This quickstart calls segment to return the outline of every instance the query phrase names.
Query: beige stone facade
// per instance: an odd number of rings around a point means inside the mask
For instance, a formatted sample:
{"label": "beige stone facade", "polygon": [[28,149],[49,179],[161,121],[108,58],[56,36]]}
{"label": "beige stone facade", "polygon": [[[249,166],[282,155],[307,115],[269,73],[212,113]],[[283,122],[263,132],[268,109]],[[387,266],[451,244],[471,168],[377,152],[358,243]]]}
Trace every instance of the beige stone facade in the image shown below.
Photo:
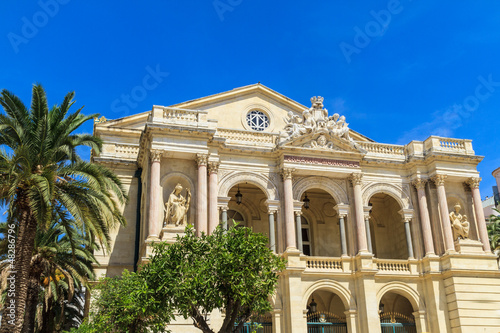
{"label": "beige stone facade", "polygon": [[[381,325],[406,325],[408,332],[500,332],[500,276],[495,256],[490,253],[478,184],[480,180],[476,166],[483,158],[474,154],[471,140],[445,138],[432,136],[424,141],[413,141],[404,146],[378,143],[352,130],[341,115],[329,115],[319,97],[312,98],[312,107],[304,106],[260,84],[256,84],[167,107],[154,105],[151,111],[114,120],[96,122],[94,132],[105,141],[102,153],[93,157],[94,162],[106,165],[118,174],[127,188],[131,200],[123,209],[129,225],[114,231],[111,254],[100,253],[98,272],[108,276],[118,275],[125,268],[131,270],[147,260],[151,241],[159,239],[170,241],[180,229],[164,224],[164,205],[178,183],[192,194],[186,222],[193,224],[198,232],[210,232],[220,223],[230,223],[234,220],[268,235],[270,248],[287,258],[288,263],[272,301],[274,307],[267,332],[308,332],[308,326],[325,325],[321,319],[314,321],[312,312],[332,318],[351,333],[382,332]],[[468,239],[455,239],[449,215],[457,203],[461,206],[461,220],[468,223]],[[190,323],[180,321],[170,327],[175,332],[196,332]],[[218,323],[221,314],[212,314],[212,323]],[[385,125],[381,120],[379,127],[383,131]],[[241,203],[236,202],[239,191]]]}

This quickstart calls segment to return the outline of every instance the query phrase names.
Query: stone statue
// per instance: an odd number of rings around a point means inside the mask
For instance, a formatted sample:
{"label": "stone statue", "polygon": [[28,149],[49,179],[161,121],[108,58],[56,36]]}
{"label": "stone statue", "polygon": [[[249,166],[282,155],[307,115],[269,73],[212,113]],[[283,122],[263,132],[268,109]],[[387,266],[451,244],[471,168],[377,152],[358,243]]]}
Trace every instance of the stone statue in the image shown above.
{"label": "stone statue", "polygon": [[170,195],[168,200],[165,204],[165,211],[164,226],[169,225],[173,225],[177,226],[182,225],[187,225],[187,213],[189,209],[191,197],[190,189],[186,189],[186,199],[180,194],[183,188],[181,184],[177,184],[173,191]]}
{"label": "stone statue", "polygon": [[468,238],[470,225],[467,220],[467,216],[459,213],[461,207],[459,203],[456,203],[454,207],[455,211],[449,214],[451,224],[453,232],[453,236],[454,240],[458,240],[459,238],[464,239]]}
{"label": "stone statue", "polygon": [[304,110],[301,116],[295,115],[292,111],[288,112],[288,118],[284,120],[286,124],[283,132],[280,132],[279,142],[282,143],[292,140],[297,137],[307,134],[326,134],[340,138],[351,144],[352,140],[349,135],[349,128],[345,118],[336,113],[332,116],[328,118],[328,111],[323,105],[323,97],[319,96],[311,97],[312,104],[311,108]]}

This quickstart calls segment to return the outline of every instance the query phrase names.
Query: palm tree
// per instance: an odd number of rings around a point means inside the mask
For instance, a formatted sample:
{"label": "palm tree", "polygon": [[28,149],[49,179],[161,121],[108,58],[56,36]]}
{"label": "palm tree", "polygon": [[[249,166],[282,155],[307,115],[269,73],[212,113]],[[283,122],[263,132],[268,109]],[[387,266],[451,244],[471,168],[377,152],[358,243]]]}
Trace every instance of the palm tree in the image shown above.
{"label": "palm tree", "polygon": [[33,85],[31,107],[28,109],[17,96],[6,90],[0,92],[0,102],[6,114],[0,114],[0,145],[8,150],[0,151],[0,203],[8,206],[10,212],[17,224],[17,238],[13,239],[15,244],[15,259],[13,263],[14,290],[9,289],[5,300],[0,333],[21,333],[28,286],[30,267],[34,246],[34,240],[38,225],[47,228],[55,212],[66,230],[76,227],[88,238],[97,237],[106,248],[109,243],[109,229],[118,223],[125,224],[125,220],[120,211],[120,207],[127,199],[123,186],[117,176],[104,167],[81,160],[76,152],[78,146],[88,146],[98,153],[102,145],[100,140],[89,134],[73,134],[81,125],[97,115],[85,116],[81,114],[81,108],[72,113],[68,112],[73,103],[74,92],[68,93],[64,98],[62,103],[49,109],[45,92],[40,84]]}

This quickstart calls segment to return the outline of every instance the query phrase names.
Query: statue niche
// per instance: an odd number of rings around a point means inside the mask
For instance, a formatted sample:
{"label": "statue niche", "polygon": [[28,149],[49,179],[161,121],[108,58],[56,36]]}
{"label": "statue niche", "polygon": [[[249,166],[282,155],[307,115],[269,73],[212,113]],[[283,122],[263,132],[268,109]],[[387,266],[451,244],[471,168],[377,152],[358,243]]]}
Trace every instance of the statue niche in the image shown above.
{"label": "statue niche", "polygon": [[165,210],[164,226],[171,225],[177,226],[182,225],[184,226],[187,225],[187,213],[190,207],[191,193],[189,189],[186,189],[186,199],[180,194],[183,189],[182,185],[179,182],[175,187],[173,191],[170,195],[168,200],[165,204],[164,210]]}
{"label": "statue niche", "polygon": [[454,207],[455,212],[451,211],[449,215],[452,229],[453,231],[453,237],[455,241],[459,239],[467,239],[469,236],[469,232],[470,224],[467,220],[467,216],[459,213],[461,207],[459,203],[456,203]]}

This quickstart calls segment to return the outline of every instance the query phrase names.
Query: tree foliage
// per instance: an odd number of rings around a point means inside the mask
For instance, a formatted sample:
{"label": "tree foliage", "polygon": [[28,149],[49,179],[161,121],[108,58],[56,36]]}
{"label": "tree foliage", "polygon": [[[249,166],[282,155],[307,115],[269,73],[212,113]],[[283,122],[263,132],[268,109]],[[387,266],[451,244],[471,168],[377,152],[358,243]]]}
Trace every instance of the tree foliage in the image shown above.
{"label": "tree foliage", "polygon": [[197,237],[192,227],[188,226],[183,237],[177,237],[176,243],[168,244],[163,242],[155,243],[153,254],[148,264],[144,265],[137,274],[125,271],[120,278],[105,278],[98,285],[96,299],[90,321],[74,331],[81,333],[112,332],[147,332],[148,329],[154,332],[162,332],[168,328],[167,324],[174,319],[174,313],[193,320],[195,327],[206,333],[215,333],[214,329],[209,326],[208,316],[215,309],[225,313],[225,319],[218,332],[222,333],[237,332],[251,317],[264,314],[272,309],[270,299],[275,291],[279,274],[285,267],[285,260],[272,252],[267,246],[268,238],[245,227],[231,227],[227,232],[219,226],[212,235]]}
{"label": "tree foliage", "polygon": [[73,112],[69,112],[73,102],[74,92],[67,94],[60,105],[49,106],[43,87],[38,84],[33,86],[31,105],[28,109],[15,94],[3,89],[0,94],[0,104],[4,111],[0,116],[0,203],[7,206],[10,218],[17,223],[16,239],[9,239],[15,245],[15,249],[11,249],[14,256],[11,275],[15,275],[15,292],[8,292],[4,304],[4,310],[9,307],[8,312],[4,311],[0,328],[0,333],[20,333],[22,329],[28,288],[31,260],[34,248],[35,236],[38,227],[47,230],[53,220],[57,219],[66,231],[66,235],[71,236],[71,229],[75,227],[83,231],[83,235],[89,239],[97,238],[105,248],[109,248],[109,229],[119,223],[125,224],[125,220],[121,213],[121,206],[127,199],[124,188],[116,175],[104,167],[81,160],[76,151],[78,147],[86,146],[98,153],[102,145],[100,139],[88,134],[74,134],[80,126],[97,115],[84,116],[81,112],[81,108]]}
{"label": "tree foliage", "polygon": [[490,244],[491,250],[498,255],[499,249],[500,251],[500,211],[496,209],[494,209],[499,215],[491,215],[489,219],[489,225],[488,223],[487,228]]}
{"label": "tree foliage", "polygon": [[154,245],[154,253],[149,262],[139,273],[147,282],[148,286],[155,288],[156,297],[163,302],[164,307],[174,307],[176,312],[186,318],[192,318],[195,326],[205,333],[215,332],[208,324],[208,314],[217,309],[226,314],[219,333],[234,332],[242,327],[244,323],[254,315],[261,315],[271,310],[270,298],[275,291],[279,272],[285,268],[285,260],[275,254],[267,247],[268,237],[243,227],[233,227],[226,231],[219,226],[212,235],[196,237],[192,227],[187,227],[185,237],[177,237],[177,242],[171,245],[160,243]]}

